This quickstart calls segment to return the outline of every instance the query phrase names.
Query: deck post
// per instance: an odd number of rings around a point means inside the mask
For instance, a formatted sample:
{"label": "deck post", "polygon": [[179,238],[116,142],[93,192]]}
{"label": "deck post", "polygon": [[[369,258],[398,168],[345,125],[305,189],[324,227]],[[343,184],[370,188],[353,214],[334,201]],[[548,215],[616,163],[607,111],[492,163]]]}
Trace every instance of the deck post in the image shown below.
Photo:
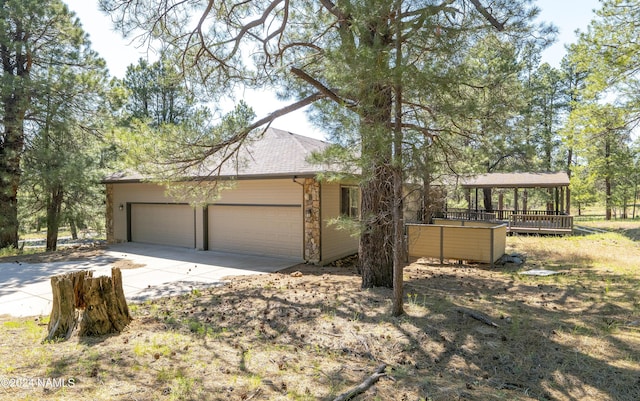
{"label": "deck post", "polygon": [[444,226],[441,226],[440,229],[440,262],[441,266],[443,264],[444,246]]}
{"label": "deck post", "polygon": [[475,207],[476,217],[479,210],[478,205],[478,189],[476,186],[475,191]]}
{"label": "deck post", "polygon": [[517,214],[518,212],[518,187],[514,188],[514,214]]}

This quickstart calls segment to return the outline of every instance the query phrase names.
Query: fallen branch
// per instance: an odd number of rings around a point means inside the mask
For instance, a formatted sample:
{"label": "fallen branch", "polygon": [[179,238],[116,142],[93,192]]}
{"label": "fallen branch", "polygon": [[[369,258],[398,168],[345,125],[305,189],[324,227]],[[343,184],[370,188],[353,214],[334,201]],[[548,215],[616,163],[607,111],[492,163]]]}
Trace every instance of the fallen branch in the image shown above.
{"label": "fallen branch", "polygon": [[499,327],[497,324],[492,321],[485,315],[479,312],[464,308],[456,308],[456,310],[460,313],[465,314],[481,322],[493,327]]}
{"label": "fallen branch", "polygon": [[378,381],[382,377],[387,375],[383,372],[386,368],[386,364],[382,364],[376,369],[374,373],[365,380],[359,385],[335,398],[333,401],[344,401],[349,400],[366,391]]}
{"label": "fallen branch", "polygon": [[247,401],[249,401],[260,395],[262,393],[262,389],[260,388],[258,388],[252,395],[245,399]]}

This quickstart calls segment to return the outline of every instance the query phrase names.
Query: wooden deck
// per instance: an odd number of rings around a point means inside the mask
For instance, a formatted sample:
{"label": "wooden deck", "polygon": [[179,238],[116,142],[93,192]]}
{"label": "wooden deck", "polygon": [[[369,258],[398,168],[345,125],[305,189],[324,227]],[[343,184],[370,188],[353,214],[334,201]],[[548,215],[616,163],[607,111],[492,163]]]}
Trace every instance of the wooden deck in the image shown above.
{"label": "wooden deck", "polygon": [[445,219],[469,221],[479,221],[501,223],[507,224],[507,233],[514,233],[542,234],[559,235],[571,235],[573,232],[573,216],[538,210],[530,210],[525,213],[513,213],[513,211],[508,211],[502,210],[490,213],[483,211],[453,210],[449,210],[442,213]]}
{"label": "wooden deck", "polygon": [[509,218],[508,229],[507,227],[508,232],[515,233],[553,234],[558,235],[570,235],[573,231],[573,216],[565,215],[546,215],[524,214],[512,214]]}

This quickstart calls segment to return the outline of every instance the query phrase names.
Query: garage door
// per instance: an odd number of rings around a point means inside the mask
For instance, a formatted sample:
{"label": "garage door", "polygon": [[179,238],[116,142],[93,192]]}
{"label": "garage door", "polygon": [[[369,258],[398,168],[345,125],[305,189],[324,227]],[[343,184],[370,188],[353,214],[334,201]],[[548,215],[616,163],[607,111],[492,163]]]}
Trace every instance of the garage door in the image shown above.
{"label": "garage door", "polygon": [[195,218],[194,209],[188,205],[162,204],[131,204],[131,241],[137,242],[177,246],[195,248]]}
{"label": "garage door", "polygon": [[265,255],[277,257],[288,257],[302,259],[303,235],[302,209],[300,205],[285,206],[227,205],[211,205],[209,209],[208,216],[209,238],[209,250]]}

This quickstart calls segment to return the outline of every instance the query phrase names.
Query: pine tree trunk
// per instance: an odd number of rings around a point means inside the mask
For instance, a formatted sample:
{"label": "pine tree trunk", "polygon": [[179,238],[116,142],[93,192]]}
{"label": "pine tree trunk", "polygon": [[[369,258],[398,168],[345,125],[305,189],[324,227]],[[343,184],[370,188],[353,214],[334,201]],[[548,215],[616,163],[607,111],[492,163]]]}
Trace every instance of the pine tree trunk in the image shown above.
{"label": "pine tree trunk", "polygon": [[[573,153],[573,149],[570,147],[568,150],[566,171],[569,179],[571,181],[572,171],[571,167],[572,163]],[[571,213],[571,187],[567,185],[566,190],[566,198],[565,211],[569,216]]]}
{"label": "pine tree trunk", "polygon": [[608,222],[612,217],[612,195],[611,172],[610,160],[611,156],[611,147],[610,143],[609,138],[605,138],[605,164],[606,168],[605,187],[605,218]]}
{"label": "pine tree trunk", "polygon": [[492,189],[490,188],[483,188],[483,198],[484,208],[487,213],[491,213],[493,212],[492,199]]}
{"label": "pine tree trunk", "polygon": [[353,53],[352,65],[360,65],[366,68],[355,70],[354,82],[358,85],[357,92],[358,104],[357,111],[360,117],[361,155],[362,162],[361,207],[362,231],[359,246],[359,257],[363,288],[380,287],[393,288],[393,189],[392,156],[393,146],[392,117],[392,99],[393,78],[389,69],[392,42],[389,33],[389,19],[386,14],[372,14],[366,24],[368,29],[358,33],[358,47],[367,51]]}
{"label": "pine tree trunk", "polygon": [[367,89],[367,95],[361,97],[368,101],[363,117],[362,150],[364,177],[361,186],[361,216],[364,227],[359,244],[359,257],[363,288],[382,287],[393,288],[393,234],[394,230],[392,214],[393,206],[393,190],[392,149],[393,137],[389,124],[391,120],[392,94],[390,87],[383,84],[372,84]]}
{"label": "pine tree trunk", "polygon": [[612,194],[611,196],[612,190],[611,181],[608,176],[606,179],[605,177],[605,220],[610,221],[612,218]]}
{"label": "pine tree trunk", "polygon": [[[8,247],[18,248],[18,228],[17,205],[17,182],[16,177],[11,177],[5,168],[0,171],[0,182],[4,183],[0,187],[0,249]],[[6,187],[3,187],[6,181],[9,181]],[[0,153],[0,159],[3,157]]]}
{"label": "pine tree trunk", "polygon": [[18,220],[17,197],[18,188],[21,176],[20,162],[24,143],[24,138],[22,124],[22,120],[19,113],[12,109],[17,107],[14,100],[7,105],[7,100],[5,100],[4,108],[9,107],[3,120],[4,131],[0,136],[0,249],[7,247],[18,247],[18,230],[19,224]]}
{"label": "pine tree trunk", "polygon": [[25,88],[30,79],[29,74],[31,65],[30,58],[25,54],[12,54],[5,49],[4,54],[15,57],[16,63],[3,63],[2,76],[5,81],[3,85],[4,92],[1,98],[3,114],[1,123],[3,130],[0,134],[0,249],[7,247],[18,247],[18,229],[19,225],[17,203],[17,194],[21,176],[20,164],[24,145],[24,120],[29,99],[29,94]]}
{"label": "pine tree trunk", "polygon": [[360,269],[362,276],[362,288],[384,287],[393,288],[393,241],[392,202],[393,198],[392,183],[392,175],[389,166],[378,166],[373,177],[362,184],[361,191],[362,196],[361,205],[363,222],[365,227],[360,239],[359,250]]}
{"label": "pine tree trunk", "polygon": [[47,207],[47,226],[46,249],[48,251],[55,251],[57,248],[57,243],[59,228],[60,216],[63,198],[63,192],[59,185],[56,188],[52,189]]}
{"label": "pine tree trunk", "polygon": [[73,241],[78,239],[78,234],[77,227],[76,223],[75,218],[71,217],[69,220],[70,229]]}
{"label": "pine tree trunk", "polygon": [[[400,67],[402,64],[402,43],[399,36],[396,40],[396,62],[397,68],[395,76],[396,80],[394,87],[394,108],[393,157],[393,224],[394,228],[393,253],[393,291],[392,316],[401,316],[404,312],[404,287],[403,276],[406,257],[406,251],[404,229],[404,204],[403,199],[404,195],[403,190],[404,185],[403,162],[403,151],[402,147],[404,138],[402,124],[402,84]],[[401,0],[396,0],[396,12],[400,14],[402,2]],[[396,27],[400,32],[401,28],[400,21],[396,20]]]}
{"label": "pine tree trunk", "polygon": [[[123,291],[121,271],[117,268],[112,268],[112,277],[103,276],[94,278],[91,271],[82,271],[56,276],[51,279],[53,294],[53,306],[48,328],[49,333],[45,340],[69,339],[79,323],[78,336],[96,336],[120,332],[132,321]],[[82,316],[79,321],[79,310],[82,310]]]}

